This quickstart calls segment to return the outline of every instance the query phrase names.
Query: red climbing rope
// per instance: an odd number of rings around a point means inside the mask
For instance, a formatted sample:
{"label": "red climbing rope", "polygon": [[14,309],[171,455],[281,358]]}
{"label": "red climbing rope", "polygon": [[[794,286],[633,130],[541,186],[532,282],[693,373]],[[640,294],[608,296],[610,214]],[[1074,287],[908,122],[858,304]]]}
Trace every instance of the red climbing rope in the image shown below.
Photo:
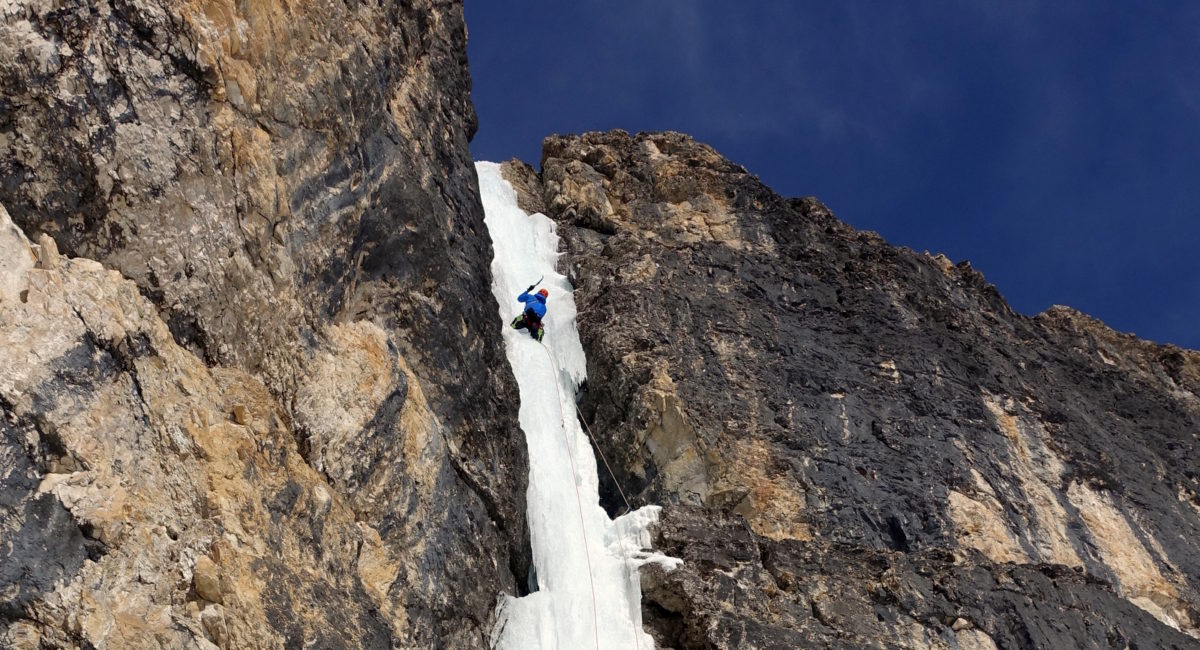
{"label": "red climbing rope", "polygon": [[[599,455],[625,505],[627,513],[632,512],[632,507],[621,487],[605,456],[585,419],[576,411],[579,421],[582,422],[593,447]],[[555,383],[558,390],[559,406],[563,434],[574,480],[577,476],[565,424],[565,414],[562,408],[562,399],[561,386],[558,381],[559,369],[547,346],[542,345],[555,374]],[[575,487],[580,516],[581,527],[584,537],[584,546],[589,568],[589,579],[592,592],[594,624],[597,650],[599,648],[598,633],[598,617],[596,606],[594,583],[591,572],[590,552],[587,548],[582,507],[577,482],[573,480]],[[618,544],[625,568],[627,587],[633,588],[628,579],[632,572],[631,562],[625,548],[620,530],[619,521],[617,521]],[[630,621],[636,650],[640,650],[640,634],[631,612]]]}
{"label": "red climbing rope", "polygon": [[562,398],[561,387],[558,382],[558,368],[546,345],[541,345],[542,349],[546,354],[554,373],[554,378],[558,394],[558,404],[562,426],[561,428],[568,455],[572,473],[572,480],[575,490],[585,553],[587,560],[592,600],[594,637],[596,650],[600,649],[598,630],[598,615],[592,566],[590,558],[590,551],[587,544],[587,537],[581,498],[578,485],[578,474],[576,470],[570,445],[565,420],[565,413],[562,407]]}

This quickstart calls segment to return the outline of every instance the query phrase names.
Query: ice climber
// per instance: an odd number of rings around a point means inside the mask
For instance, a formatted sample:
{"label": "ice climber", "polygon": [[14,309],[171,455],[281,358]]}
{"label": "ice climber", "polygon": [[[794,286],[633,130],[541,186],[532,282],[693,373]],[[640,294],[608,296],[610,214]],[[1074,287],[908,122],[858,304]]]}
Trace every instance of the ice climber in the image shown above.
{"label": "ice climber", "polygon": [[531,293],[536,285],[531,285],[516,298],[526,306],[524,312],[512,321],[511,326],[515,329],[527,329],[531,337],[540,342],[544,334],[542,319],[546,312],[546,301],[548,297],[548,289],[542,288],[536,293]]}

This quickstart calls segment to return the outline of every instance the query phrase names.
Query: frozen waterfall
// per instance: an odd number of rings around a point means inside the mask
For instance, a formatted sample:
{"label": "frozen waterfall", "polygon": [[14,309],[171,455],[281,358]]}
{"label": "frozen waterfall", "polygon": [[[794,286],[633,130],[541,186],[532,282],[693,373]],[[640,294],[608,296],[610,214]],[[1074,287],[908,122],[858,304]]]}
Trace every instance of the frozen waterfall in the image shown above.
{"label": "frozen waterfall", "polygon": [[[575,389],[585,377],[586,363],[576,325],[576,310],[570,284],[556,269],[558,239],[552,220],[541,214],[528,215],[518,207],[514,188],[502,178],[499,163],[480,162],[476,164],[487,226],[494,245],[493,292],[500,306],[507,356],[519,385],[520,400],[519,421],[526,437],[530,467],[527,508],[538,591],[523,597],[502,596],[500,619],[493,634],[494,645],[500,649],[543,650],[599,648],[617,650],[654,647],[651,638],[642,631],[638,565],[657,561],[672,567],[677,560],[646,552],[650,543],[647,526],[657,520],[658,507],[648,506],[611,521],[599,504],[596,460],[575,413]],[[522,309],[515,296],[541,276],[549,294],[543,345],[507,325]]]}

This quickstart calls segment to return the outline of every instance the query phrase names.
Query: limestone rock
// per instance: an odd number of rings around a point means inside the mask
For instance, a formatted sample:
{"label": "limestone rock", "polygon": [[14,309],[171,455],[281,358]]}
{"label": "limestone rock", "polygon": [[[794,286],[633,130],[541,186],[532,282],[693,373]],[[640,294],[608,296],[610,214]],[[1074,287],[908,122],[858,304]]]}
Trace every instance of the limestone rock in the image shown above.
{"label": "limestone rock", "polygon": [[[340,498],[331,498],[322,477],[305,463],[273,397],[261,382],[239,369],[210,368],[174,342],[165,323],[132,282],[88,259],[63,259],[53,268],[29,268],[15,279],[24,287],[24,301],[0,303],[0,400],[7,416],[0,424],[4,512],[0,519],[0,610],[5,618],[0,630],[11,639],[37,638],[49,647],[186,647],[216,628],[194,608],[196,598],[229,606],[221,617],[221,634],[211,638],[224,647],[279,646],[301,638],[326,644],[375,646],[406,634],[404,622],[380,616],[380,605],[355,577],[362,535],[353,510]],[[224,417],[236,402],[264,416],[237,427]],[[11,238],[1,253],[13,257],[29,244]]]}
{"label": "limestone rock", "polygon": [[827,541],[773,540],[756,536],[743,519],[698,506],[679,506],[666,509],[654,545],[685,560],[682,567],[666,574],[656,566],[643,569],[643,601],[647,624],[665,648],[879,647],[916,649],[1106,647],[1130,645],[1185,648],[1195,646],[1195,639],[1158,622],[1152,615],[1115,593],[1109,583],[1059,565],[963,563],[944,550],[882,551]]}
{"label": "limestone rock", "polygon": [[250,421],[248,409],[244,405],[236,404],[232,408],[232,418],[235,423],[242,425],[248,425]]}
{"label": "limestone rock", "polygon": [[[686,559],[679,571],[646,577],[645,617],[665,647],[999,647],[1190,646],[1200,637],[1200,440],[1200,353],[1138,340],[1064,307],[1030,318],[1015,313],[971,265],[889,246],[880,236],[847,227],[816,199],[785,199],[705,145],[681,134],[613,132],[546,138],[540,172],[516,163],[504,167],[516,188],[558,221],[566,252],[561,261],[574,285],[589,380],[580,407],[635,507],[644,502],[667,503],[656,547]],[[615,485],[603,478],[606,507],[621,508]]]}
{"label": "limestone rock", "polygon": [[0,303],[18,301],[25,288],[25,274],[35,263],[33,252],[25,235],[12,221],[7,211],[0,204]]}
{"label": "limestone rock", "polygon": [[38,238],[38,243],[36,249],[36,256],[38,260],[38,264],[41,268],[52,269],[56,267],[59,262],[60,257],[55,240],[45,233],[42,233]]}
{"label": "limestone rock", "polygon": [[[6,496],[0,562],[0,601],[8,629],[35,620],[44,642],[135,648],[130,620],[143,620],[161,643],[291,646],[484,647],[498,592],[519,592],[530,564],[524,497],[528,467],[514,412],[515,386],[503,356],[488,266],[491,255],[467,142],[475,131],[461,2],[351,3],[120,0],[113,2],[18,0],[0,5],[0,197],[16,225],[0,223],[1,392],[6,419],[0,487]],[[219,567],[223,614],[188,612],[193,563],[204,555]],[[371,539],[367,566],[359,566],[358,546]],[[344,378],[363,382],[347,387],[326,383]]]}
{"label": "limestone rock", "polygon": [[202,598],[212,603],[223,603],[220,586],[220,581],[216,566],[208,556],[199,556],[193,568],[193,583],[196,593]]}

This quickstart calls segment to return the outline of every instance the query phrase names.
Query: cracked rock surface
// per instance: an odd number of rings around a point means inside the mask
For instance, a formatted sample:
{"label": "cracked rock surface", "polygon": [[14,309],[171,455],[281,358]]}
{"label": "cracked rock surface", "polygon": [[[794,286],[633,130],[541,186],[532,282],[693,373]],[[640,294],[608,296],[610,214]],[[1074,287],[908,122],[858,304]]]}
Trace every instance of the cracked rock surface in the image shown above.
{"label": "cracked rock surface", "polygon": [[[895,647],[993,648],[1104,647],[1198,647],[1200,640],[1200,353],[1138,340],[1063,306],[1031,318],[1015,313],[971,265],[891,246],[876,234],[850,229],[814,198],[781,198],[741,167],[683,134],[613,132],[546,138],[540,171],[516,162],[504,167],[526,206],[555,218],[566,249],[562,262],[573,283],[590,379],[580,407],[635,507],[645,502],[665,504],[656,547],[686,560],[678,572],[646,574],[645,615],[663,647],[674,648]],[[615,511],[620,501],[609,480],[602,500]]]}
{"label": "cracked rock surface", "polygon": [[0,560],[0,645],[23,647],[292,647],[484,647],[498,593],[519,591],[530,563],[524,497],[528,464],[511,403],[517,393],[502,353],[488,267],[491,254],[468,148],[474,130],[461,3],[436,0],[366,3],[109,0],[17,0],[0,4],[0,204],[7,208],[0,390],[5,414]]}

